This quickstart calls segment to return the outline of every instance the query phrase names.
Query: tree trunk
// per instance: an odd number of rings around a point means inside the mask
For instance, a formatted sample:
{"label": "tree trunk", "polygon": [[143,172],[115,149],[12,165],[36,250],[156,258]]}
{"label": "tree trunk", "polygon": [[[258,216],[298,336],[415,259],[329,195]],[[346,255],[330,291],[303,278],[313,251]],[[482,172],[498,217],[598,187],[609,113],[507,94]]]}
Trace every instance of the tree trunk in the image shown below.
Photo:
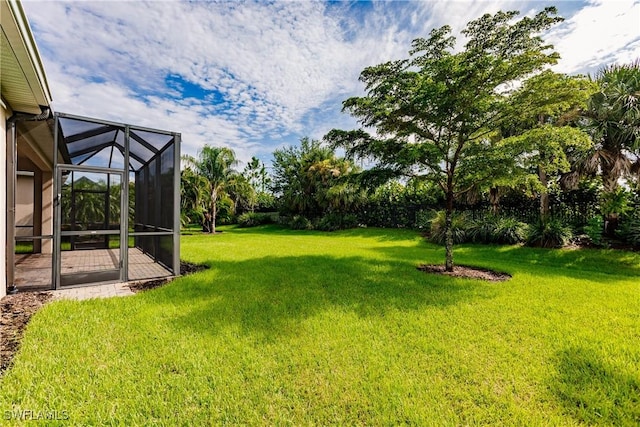
{"label": "tree trunk", "polygon": [[548,189],[548,181],[546,172],[539,166],[538,168],[539,178],[540,182],[544,188],[540,196],[540,214],[543,221],[549,217],[550,211],[550,207]]}
{"label": "tree trunk", "polygon": [[499,212],[500,190],[496,187],[491,187],[490,190],[489,194],[489,198],[491,206],[491,210],[493,215],[497,215]]}
{"label": "tree trunk", "polygon": [[215,234],[217,210],[217,191],[213,190],[211,196],[211,209],[212,213],[211,224],[212,222],[211,233]]}
{"label": "tree trunk", "polygon": [[[603,168],[602,173],[603,189],[606,197],[607,194],[612,195],[616,193],[618,189],[618,175],[612,169],[614,168],[610,165],[606,165],[608,166]],[[606,212],[605,214],[604,229],[605,235],[612,238],[615,237],[615,230],[617,229],[619,220],[619,212]]]}
{"label": "tree trunk", "polygon": [[214,202],[212,217],[212,226],[211,233],[214,234],[216,233],[216,225],[217,207],[215,203]]}
{"label": "tree trunk", "polygon": [[452,227],[453,217],[453,202],[454,198],[453,191],[447,191],[446,200],[445,223],[445,249],[446,253],[445,258],[445,270],[449,272],[453,272],[453,231]]}

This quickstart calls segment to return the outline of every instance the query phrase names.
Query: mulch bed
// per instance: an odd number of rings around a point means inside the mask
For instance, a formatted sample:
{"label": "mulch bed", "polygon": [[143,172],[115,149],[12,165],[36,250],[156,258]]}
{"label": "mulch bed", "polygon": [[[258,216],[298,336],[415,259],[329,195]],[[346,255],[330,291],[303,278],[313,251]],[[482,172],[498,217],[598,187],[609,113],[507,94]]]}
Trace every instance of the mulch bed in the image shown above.
{"label": "mulch bed", "polygon": [[506,273],[493,271],[486,269],[460,265],[454,265],[453,271],[449,272],[445,270],[445,266],[441,264],[431,265],[422,264],[417,267],[417,269],[428,273],[445,275],[454,277],[478,279],[488,281],[498,282],[505,281],[511,278],[512,276]]}
{"label": "mulch bed", "polygon": [[52,298],[52,294],[48,292],[34,292],[30,293],[20,293],[13,295],[7,295],[0,300],[0,374],[10,367],[13,358],[19,347],[24,330],[28,322],[33,314],[48,301]]}
{"label": "mulch bed", "polygon": [[[53,295],[49,292],[25,292],[12,295],[8,295],[0,299],[0,375],[10,367],[14,356],[18,350],[25,328],[32,315],[41,307],[51,299]],[[130,284],[132,292],[139,292],[159,287],[169,282],[171,279],[158,279],[156,280],[144,281]],[[207,269],[208,266],[181,261],[181,274],[186,275]]]}

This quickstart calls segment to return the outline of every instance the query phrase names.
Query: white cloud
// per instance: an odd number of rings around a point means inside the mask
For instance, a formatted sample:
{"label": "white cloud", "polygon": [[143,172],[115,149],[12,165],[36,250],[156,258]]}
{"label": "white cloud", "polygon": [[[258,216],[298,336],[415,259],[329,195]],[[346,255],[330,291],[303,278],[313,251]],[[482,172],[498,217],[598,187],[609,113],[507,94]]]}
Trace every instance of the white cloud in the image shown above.
{"label": "white cloud", "polygon": [[551,32],[549,39],[563,58],[555,68],[559,72],[571,73],[582,72],[580,73],[592,72],[606,65],[614,63],[629,63],[640,57],[640,1],[599,0],[590,2],[559,26],[555,31]]}
{"label": "white cloud", "polygon": [[[332,127],[353,127],[354,120],[339,112],[343,99],[362,93],[363,87],[357,79],[360,72],[366,66],[406,56],[412,38],[427,37],[432,28],[450,23],[455,34],[470,20],[488,12],[518,9],[524,12],[543,7],[539,2],[503,1],[451,1],[348,3],[332,4],[302,1],[263,2],[65,2],[26,2],[25,7],[44,58],[57,110],[183,132],[184,152],[193,154],[205,143],[231,146],[244,162],[256,153],[265,160],[273,149],[284,142],[291,143],[300,136],[320,137]],[[563,59],[558,67],[563,71],[574,72],[615,59],[620,61],[638,54],[639,3],[607,2],[587,4],[550,35]],[[187,93],[180,97],[180,79],[209,91],[207,95]],[[169,75],[177,79],[174,85],[167,82]]]}

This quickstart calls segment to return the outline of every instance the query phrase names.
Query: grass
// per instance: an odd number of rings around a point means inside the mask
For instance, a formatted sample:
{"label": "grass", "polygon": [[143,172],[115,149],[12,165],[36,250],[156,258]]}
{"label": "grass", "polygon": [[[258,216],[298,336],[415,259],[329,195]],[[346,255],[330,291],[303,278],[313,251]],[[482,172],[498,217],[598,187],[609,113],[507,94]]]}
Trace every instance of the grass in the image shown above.
{"label": "grass", "polygon": [[640,414],[640,255],[606,250],[544,250],[510,246],[458,246],[455,261],[512,273],[511,281],[495,283],[430,275],[415,270],[419,263],[443,262],[443,248],[424,242],[416,233],[402,230],[362,229],[331,233],[296,231],[267,226],[251,229],[223,228],[224,234],[182,236],[182,256],[188,261],[208,264],[212,269],[179,279],[162,288],[123,299],[54,302],[33,317],[13,368],[0,379],[0,406],[2,410],[62,411],[74,425],[190,425],[231,424],[464,425],[487,424],[528,425],[639,425]]}

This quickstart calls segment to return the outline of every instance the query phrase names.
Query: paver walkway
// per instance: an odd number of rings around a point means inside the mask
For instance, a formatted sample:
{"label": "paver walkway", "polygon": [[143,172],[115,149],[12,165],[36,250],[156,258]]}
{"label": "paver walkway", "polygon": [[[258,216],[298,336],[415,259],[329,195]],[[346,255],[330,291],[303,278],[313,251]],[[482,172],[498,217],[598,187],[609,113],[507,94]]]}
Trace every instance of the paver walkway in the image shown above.
{"label": "paver walkway", "polygon": [[53,299],[68,299],[83,300],[93,298],[99,298],[118,297],[134,295],[133,293],[126,283],[112,283],[114,284],[97,285],[73,288],[49,291],[53,294]]}

